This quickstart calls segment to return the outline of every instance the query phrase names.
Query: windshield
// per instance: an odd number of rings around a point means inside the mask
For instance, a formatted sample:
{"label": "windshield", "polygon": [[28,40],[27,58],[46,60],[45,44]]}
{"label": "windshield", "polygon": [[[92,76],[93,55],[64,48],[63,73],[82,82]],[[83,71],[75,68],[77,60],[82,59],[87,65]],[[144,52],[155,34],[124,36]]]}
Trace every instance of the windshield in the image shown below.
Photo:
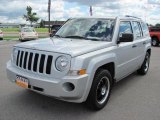
{"label": "windshield", "polygon": [[85,39],[101,41],[110,41],[112,40],[112,36],[114,25],[115,20],[113,19],[100,19],[89,18],[87,19],[74,19],[70,20],[60,28],[58,32],[57,32],[55,36],[67,38],[76,38],[81,39],[79,38]]}
{"label": "windshield", "polygon": [[34,29],[32,28],[24,28],[23,27],[22,32],[34,32]]}

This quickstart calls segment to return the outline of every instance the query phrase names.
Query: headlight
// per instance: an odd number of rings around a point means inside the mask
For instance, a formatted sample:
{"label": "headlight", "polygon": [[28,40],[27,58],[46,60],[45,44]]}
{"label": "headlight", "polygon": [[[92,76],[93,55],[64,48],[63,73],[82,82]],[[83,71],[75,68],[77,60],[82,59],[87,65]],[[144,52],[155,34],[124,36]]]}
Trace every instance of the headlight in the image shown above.
{"label": "headlight", "polygon": [[13,48],[12,59],[11,57],[12,61],[16,61],[17,57],[18,51],[16,48]]}
{"label": "headlight", "polygon": [[55,66],[58,71],[63,71],[67,69],[69,64],[69,62],[68,58],[65,57],[65,56],[62,56],[58,57],[56,61]]}

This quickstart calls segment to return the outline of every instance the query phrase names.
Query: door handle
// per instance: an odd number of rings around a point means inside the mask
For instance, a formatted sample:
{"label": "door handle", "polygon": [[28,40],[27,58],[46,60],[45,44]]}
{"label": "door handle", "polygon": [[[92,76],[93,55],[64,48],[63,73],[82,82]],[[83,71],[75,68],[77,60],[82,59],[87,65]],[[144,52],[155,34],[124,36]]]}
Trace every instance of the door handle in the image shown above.
{"label": "door handle", "polygon": [[138,47],[137,46],[137,45],[133,45],[132,48]]}
{"label": "door handle", "polygon": [[147,42],[143,42],[143,45],[147,44],[145,43]]}
{"label": "door handle", "polygon": [[137,45],[133,45],[132,48],[138,47],[137,46]]}

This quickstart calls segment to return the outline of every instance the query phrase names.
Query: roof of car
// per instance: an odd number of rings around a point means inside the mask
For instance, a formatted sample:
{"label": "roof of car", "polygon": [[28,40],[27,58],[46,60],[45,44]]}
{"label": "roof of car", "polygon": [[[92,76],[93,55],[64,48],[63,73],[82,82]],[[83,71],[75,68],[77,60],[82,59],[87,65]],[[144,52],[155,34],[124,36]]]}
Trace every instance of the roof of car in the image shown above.
{"label": "roof of car", "polygon": [[[142,21],[141,18],[136,17],[132,16],[118,17],[99,17],[95,16],[97,17],[93,16],[89,16],[91,17],[75,17],[78,19],[84,19],[82,18],[87,19],[91,18],[98,19],[96,18],[101,19],[116,19],[117,18],[121,20],[135,20]],[[70,18],[73,19],[75,18]]]}

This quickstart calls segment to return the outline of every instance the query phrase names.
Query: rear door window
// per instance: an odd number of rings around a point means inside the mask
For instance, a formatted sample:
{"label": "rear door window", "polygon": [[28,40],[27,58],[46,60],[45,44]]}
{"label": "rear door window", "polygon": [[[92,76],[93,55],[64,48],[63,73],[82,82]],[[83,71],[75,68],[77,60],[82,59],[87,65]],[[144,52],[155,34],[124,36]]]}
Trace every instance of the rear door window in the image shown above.
{"label": "rear door window", "polygon": [[141,24],[143,32],[143,36],[146,37],[150,36],[149,35],[149,30],[147,24],[146,24],[142,22]]}
{"label": "rear door window", "polygon": [[135,21],[133,22],[132,23],[132,24],[134,32],[134,38],[137,39],[141,38],[143,36],[142,33],[141,27],[139,22]]}

